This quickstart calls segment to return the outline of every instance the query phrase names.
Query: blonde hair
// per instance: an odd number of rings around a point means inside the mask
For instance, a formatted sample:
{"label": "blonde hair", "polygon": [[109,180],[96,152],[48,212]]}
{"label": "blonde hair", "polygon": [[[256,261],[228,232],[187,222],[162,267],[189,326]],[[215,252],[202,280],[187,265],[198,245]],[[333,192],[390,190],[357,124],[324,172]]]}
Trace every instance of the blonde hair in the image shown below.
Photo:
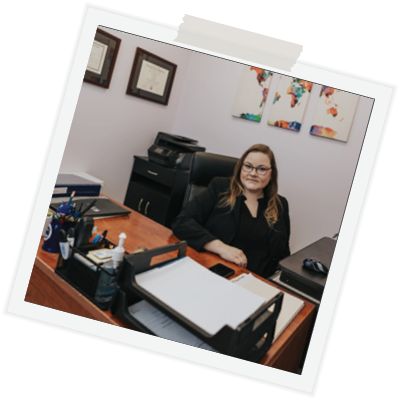
{"label": "blonde hair", "polygon": [[218,203],[220,207],[230,207],[230,211],[232,211],[235,205],[237,197],[244,193],[244,189],[240,177],[243,163],[248,154],[255,152],[260,152],[265,154],[269,157],[271,164],[271,179],[264,191],[268,200],[268,204],[264,214],[268,224],[272,228],[277,221],[279,213],[278,204],[282,207],[281,201],[278,196],[278,172],[274,154],[268,146],[261,144],[255,144],[245,151],[237,163],[232,177],[230,182],[230,186],[227,192],[223,193],[221,199]]}

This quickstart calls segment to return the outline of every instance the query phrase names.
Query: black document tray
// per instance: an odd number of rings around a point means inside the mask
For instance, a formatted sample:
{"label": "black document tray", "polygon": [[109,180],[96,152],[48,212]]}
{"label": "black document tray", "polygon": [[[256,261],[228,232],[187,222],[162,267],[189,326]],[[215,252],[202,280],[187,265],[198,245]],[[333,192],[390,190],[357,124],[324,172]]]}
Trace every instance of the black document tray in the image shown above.
{"label": "black document tray", "polygon": [[[266,353],[270,347],[275,333],[276,321],[281,309],[283,297],[282,291],[266,303],[235,329],[225,326],[214,335],[210,335],[138,285],[135,279],[135,275],[163,265],[186,255],[186,241],[150,250],[137,254],[131,254],[125,258],[123,268],[118,280],[119,288],[110,308],[113,315],[117,316],[134,329],[150,334],[156,334],[143,325],[129,313],[128,307],[142,300],[146,301],[161,311],[183,327],[219,352],[223,354],[254,362],[259,361]],[[178,255],[175,259],[150,266],[152,257],[171,252],[178,250]],[[275,304],[272,312],[267,309]]]}

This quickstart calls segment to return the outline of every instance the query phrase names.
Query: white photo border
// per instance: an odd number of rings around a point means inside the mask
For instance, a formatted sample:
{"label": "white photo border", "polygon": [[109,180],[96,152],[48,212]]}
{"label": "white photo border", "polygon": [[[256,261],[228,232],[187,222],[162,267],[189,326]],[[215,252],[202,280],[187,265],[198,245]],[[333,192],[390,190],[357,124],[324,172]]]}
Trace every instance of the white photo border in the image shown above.
{"label": "white photo border", "polygon": [[[383,86],[325,70],[296,63],[292,69],[290,75],[313,82],[337,88],[375,99],[373,107],[343,219],[328,281],[324,293],[324,300],[321,304],[302,374],[298,375],[210,352],[85,318],[25,302],[24,299],[37,249],[37,240],[26,240],[9,305],[8,311],[21,315],[132,345],[258,379],[305,391],[311,392],[315,381],[338,294],[355,232],[360,212],[391,97],[392,89]],[[39,238],[44,224],[41,216],[45,215],[59,168],[75,111],[96,29],[102,26],[227,59],[245,64],[249,64],[285,75],[289,73],[254,63],[249,60],[232,58],[193,47],[175,43],[174,40],[177,34],[175,30],[92,8],[88,8],[67,88],[34,210],[32,220],[26,238]]]}

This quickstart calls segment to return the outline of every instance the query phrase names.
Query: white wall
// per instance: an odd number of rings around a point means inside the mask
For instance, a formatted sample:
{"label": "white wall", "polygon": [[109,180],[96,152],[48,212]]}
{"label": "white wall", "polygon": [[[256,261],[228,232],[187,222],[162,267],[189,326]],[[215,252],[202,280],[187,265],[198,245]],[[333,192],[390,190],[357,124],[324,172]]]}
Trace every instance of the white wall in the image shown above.
{"label": "white wall", "polygon": [[[174,46],[170,46],[151,40],[109,29],[101,28],[122,39],[109,90],[84,82],[83,83],[59,172],[86,172],[104,181],[103,193],[123,203],[130,175],[133,164],[133,155],[147,155],[147,150],[153,142],[158,131],[171,132],[175,119],[188,68],[191,53]],[[125,94],[134,58],[136,47],[140,47],[178,65],[168,105],[162,105]]]}
{"label": "white wall", "polygon": [[191,59],[187,79],[173,131],[177,134],[201,139],[200,144],[206,147],[206,151],[238,157],[249,147],[256,143],[263,143],[271,147],[276,156],[279,173],[279,193],[287,198],[289,202],[292,229],[291,244],[292,252],[300,249],[324,236],[332,237],[339,229],[373,103],[372,99],[360,98],[357,110],[348,142],[344,143],[324,138],[312,136],[309,133],[321,86],[315,84],[312,90],[301,129],[299,133],[268,125],[267,120],[279,78],[278,74],[274,75],[261,122],[248,121],[231,116],[244,65],[227,61],[214,57],[205,57],[198,53],[194,53]]}
{"label": "white wall", "polygon": [[[120,50],[109,90],[86,83],[83,84],[60,170],[62,172],[86,172],[106,182],[102,192],[123,203],[129,179],[134,155],[145,155],[159,130],[196,139],[210,152],[240,157],[244,150],[256,143],[268,144],[275,153],[279,170],[279,193],[288,199],[292,226],[291,251],[296,251],[324,236],[333,236],[339,229],[373,102],[371,99],[361,98],[359,103],[348,142],[344,143],[324,138],[311,136],[309,132],[319,93],[319,84],[313,87],[300,133],[266,125],[273,99],[272,95],[268,96],[261,123],[239,119],[232,116],[232,111],[243,69],[243,65],[115,31],[109,29],[110,33],[122,39]],[[178,65],[168,107],[125,94],[135,52],[138,46],[158,55]],[[276,73],[271,84],[270,93],[275,93],[279,77]]]}

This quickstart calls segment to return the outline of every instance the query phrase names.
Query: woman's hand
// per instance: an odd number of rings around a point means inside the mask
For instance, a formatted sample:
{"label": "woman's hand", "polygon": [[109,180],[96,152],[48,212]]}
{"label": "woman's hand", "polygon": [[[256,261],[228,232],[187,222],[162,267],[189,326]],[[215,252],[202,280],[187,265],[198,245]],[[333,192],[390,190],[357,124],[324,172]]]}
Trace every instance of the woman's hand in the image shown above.
{"label": "woman's hand", "polygon": [[227,261],[232,262],[242,267],[246,268],[247,266],[247,259],[245,255],[242,250],[239,249],[231,246],[225,245],[221,250],[219,254],[219,256]]}
{"label": "woman's hand", "polygon": [[227,261],[234,263],[242,267],[247,268],[247,259],[243,251],[239,249],[225,244],[219,240],[214,240],[207,243],[202,247],[206,250],[218,254],[222,258]]}

